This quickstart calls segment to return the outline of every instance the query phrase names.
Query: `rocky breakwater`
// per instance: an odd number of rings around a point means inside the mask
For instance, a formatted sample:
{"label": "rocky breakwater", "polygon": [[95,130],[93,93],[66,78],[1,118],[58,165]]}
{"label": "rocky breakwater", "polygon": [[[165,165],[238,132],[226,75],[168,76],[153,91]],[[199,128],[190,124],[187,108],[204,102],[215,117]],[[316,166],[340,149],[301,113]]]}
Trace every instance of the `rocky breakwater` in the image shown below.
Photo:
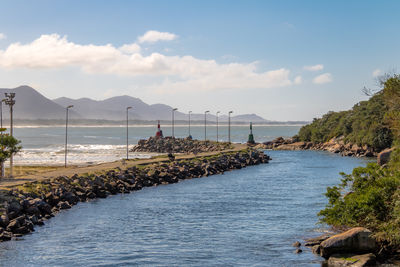
{"label": "rocky breakwater", "polygon": [[167,153],[197,153],[204,152],[221,151],[233,148],[228,142],[224,142],[204,141],[194,140],[190,138],[176,138],[168,137],[164,138],[150,137],[148,140],[144,139],[140,140],[136,146],[131,149],[132,152],[144,152]]}
{"label": "rocky breakwater", "polygon": [[379,151],[374,151],[371,147],[365,146],[358,146],[357,144],[345,143],[343,138],[333,138],[327,142],[323,143],[316,143],[299,141],[294,138],[290,138],[286,139],[279,137],[272,141],[266,142],[261,145],[264,149],[283,150],[319,150],[328,151],[334,153],[338,153],[343,156],[371,157],[377,156]]}
{"label": "rocky breakwater", "polygon": [[87,201],[97,198],[105,198],[110,195],[121,193],[127,193],[147,187],[165,184],[176,183],[182,180],[224,173],[226,171],[240,169],[250,165],[256,165],[269,162],[270,158],[262,152],[251,150],[245,150],[237,152],[222,153],[207,157],[198,157],[183,160],[155,162],[144,165],[138,165],[122,170],[118,168],[106,171],[101,174],[75,175],[71,177],[63,176],[47,180],[28,183],[9,190],[1,190],[0,195],[0,240],[4,241],[19,237],[34,231],[34,225],[42,225],[61,210],[68,209],[79,202]]}

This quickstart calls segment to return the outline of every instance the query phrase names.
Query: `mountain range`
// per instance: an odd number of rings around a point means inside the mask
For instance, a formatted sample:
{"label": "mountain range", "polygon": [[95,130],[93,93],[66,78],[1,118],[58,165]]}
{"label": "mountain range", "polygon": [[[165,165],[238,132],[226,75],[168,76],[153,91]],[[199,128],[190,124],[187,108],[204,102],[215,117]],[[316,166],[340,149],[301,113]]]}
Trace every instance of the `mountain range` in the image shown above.
{"label": "mountain range", "polygon": [[[120,121],[126,119],[126,107],[130,106],[134,107],[130,111],[130,119],[146,121],[153,120],[171,120],[172,107],[164,104],[154,104],[150,105],[137,98],[125,95],[113,97],[103,100],[95,100],[88,98],[73,99],[65,97],[62,97],[52,100],[44,96],[30,86],[20,86],[16,88],[10,89],[4,88],[0,89],[0,96],[4,96],[6,92],[15,92],[14,118],[22,120],[61,120],[65,118],[65,107],[72,104],[73,106],[69,113],[71,119],[86,120],[113,120]],[[246,122],[265,123],[269,121],[255,114],[243,114],[230,117],[233,122]],[[178,111],[174,113],[176,120],[187,120],[189,115]],[[202,114],[192,114],[190,118],[194,121],[200,121],[204,120],[204,113]],[[8,118],[9,114],[8,108],[3,102],[3,118]],[[229,117],[226,115],[219,115],[220,121],[226,121]],[[216,119],[215,115],[209,113],[207,117],[210,121]]]}

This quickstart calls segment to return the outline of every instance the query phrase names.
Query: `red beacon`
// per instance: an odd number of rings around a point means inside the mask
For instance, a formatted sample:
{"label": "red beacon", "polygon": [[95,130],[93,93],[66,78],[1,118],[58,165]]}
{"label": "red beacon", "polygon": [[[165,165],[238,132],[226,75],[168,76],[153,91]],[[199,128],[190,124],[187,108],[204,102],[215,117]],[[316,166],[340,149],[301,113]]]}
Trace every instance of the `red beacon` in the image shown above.
{"label": "red beacon", "polygon": [[158,125],[157,129],[158,127],[155,137],[158,138],[163,138],[163,134],[161,129],[160,128],[160,120],[158,120]]}

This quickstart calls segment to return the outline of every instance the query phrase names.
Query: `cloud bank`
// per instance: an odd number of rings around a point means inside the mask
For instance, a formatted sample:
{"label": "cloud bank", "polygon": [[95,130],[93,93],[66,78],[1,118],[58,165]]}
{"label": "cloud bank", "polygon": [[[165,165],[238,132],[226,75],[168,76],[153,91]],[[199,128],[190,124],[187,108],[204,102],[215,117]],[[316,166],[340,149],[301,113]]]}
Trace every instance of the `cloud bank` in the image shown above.
{"label": "cloud bank", "polygon": [[[43,35],[30,43],[22,44],[18,42],[10,44],[6,49],[0,51],[0,67],[10,69],[17,68],[40,69],[55,69],[73,66],[80,68],[83,72],[91,74],[107,74],[129,76],[159,76],[163,78],[163,82],[156,84],[150,84],[149,86],[160,92],[175,91],[228,89],[237,88],[248,89],[280,87],[301,83],[301,78],[297,77],[294,82],[289,79],[290,71],[284,68],[262,72],[257,70],[257,62],[220,64],[213,60],[205,60],[196,58],[192,56],[167,56],[160,53],[153,53],[149,55],[142,55],[140,44],[125,44],[118,48],[110,44],[103,45],[85,44],[77,44],[68,40],[66,36],[61,36],[57,34]],[[177,36],[166,32],[159,35],[148,32],[138,39],[141,43],[152,42],[156,40],[171,40]]]}
{"label": "cloud bank", "polygon": [[316,64],[318,65],[308,66],[304,66],[303,69],[309,71],[319,71],[324,69],[324,66],[321,64]]}
{"label": "cloud bank", "polygon": [[152,31],[147,31],[144,35],[139,37],[138,39],[139,43],[154,43],[160,41],[171,41],[177,38],[178,36],[172,33],[166,32],[162,32],[151,30]]}
{"label": "cloud bank", "polygon": [[323,74],[322,74],[314,78],[313,81],[314,84],[323,84],[332,82],[333,78],[332,80],[332,75],[329,73],[325,73]]}

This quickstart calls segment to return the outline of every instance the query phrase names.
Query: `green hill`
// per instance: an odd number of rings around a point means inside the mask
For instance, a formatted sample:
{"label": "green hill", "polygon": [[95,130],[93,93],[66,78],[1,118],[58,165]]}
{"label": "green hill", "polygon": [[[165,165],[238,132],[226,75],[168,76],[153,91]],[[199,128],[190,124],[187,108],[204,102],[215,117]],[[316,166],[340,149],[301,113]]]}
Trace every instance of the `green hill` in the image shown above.
{"label": "green hill", "polygon": [[[342,135],[349,141],[361,142],[373,145],[377,148],[384,148],[393,144],[394,150],[390,157],[390,163],[380,166],[375,163],[371,163],[366,167],[355,168],[351,175],[342,174],[343,178],[339,185],[327,188],[326,195],[330,202],[319,214],[321,222],[338,227],[346,227],[361,226],[366,227],[373,231],[381,247],[379,254],[392,253],[398,255],[400,247],[400,138],[399,131],[400,127],[400,75],[392,75],[383,84],[384,88],[369,100],[357,104],[352,110],[338,113],[330,113],[301,129],[299,136],[316,140],[325,140],[331,136]],[[349,127],[346,133],[346,125]]]}
{"label": "green hill", "polygon": [[317,143],[321,143],[326,142],[333,138],[342,137],[346,143],[356,144],[360,146],[366,145],[378,152],[386,148],[391,147],[393,139],[393,135],[384,117],[388,111],[388,107],[385,102],[383,89],[366,101],[362,101],[355,105],[351,110],[338,112],[329,112],[319,119],[314,119],[312,123],[304,126],[300,130],[297,138],[301,141],[305,141]]}

